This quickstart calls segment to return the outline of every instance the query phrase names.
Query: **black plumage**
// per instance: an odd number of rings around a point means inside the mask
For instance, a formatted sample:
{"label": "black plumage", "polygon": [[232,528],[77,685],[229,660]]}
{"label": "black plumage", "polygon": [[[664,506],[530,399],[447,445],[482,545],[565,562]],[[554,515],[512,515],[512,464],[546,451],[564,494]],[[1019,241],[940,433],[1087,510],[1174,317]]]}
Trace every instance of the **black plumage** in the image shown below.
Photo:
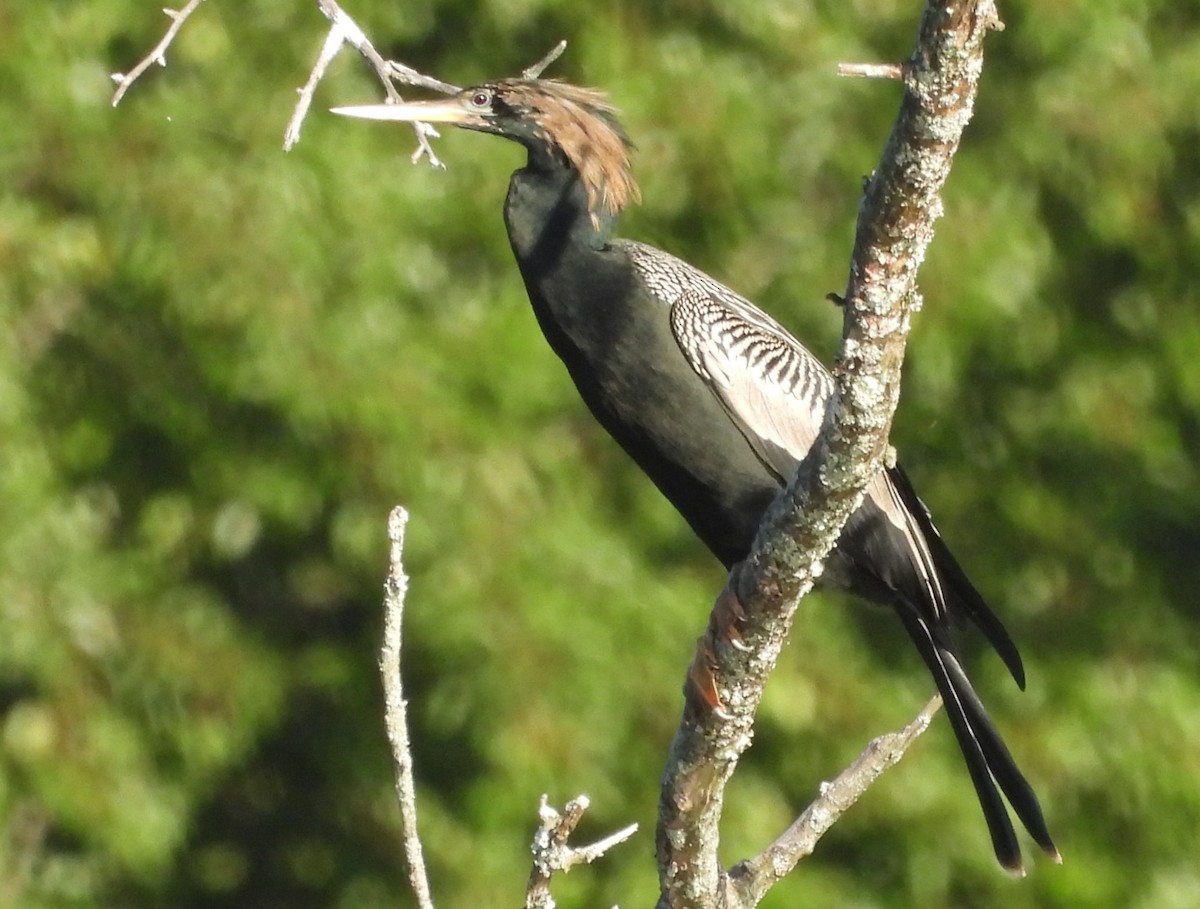
{"label": "black plumage", "polygon": [[[528,149],[527,165],[512,175],[504,211],[509,238],[539,324],[593,415],[660,489],[727,569],[747,555],[762,515],[816,439],[835,386],[829,371],[783,328],[753,304],[681,260],[654,248],[610,236],[614,218],[638,193],[630,172],[629,143],[601,93],[550,80],[514,78],[467,89],[448,100],[339,109],[341,113],[385,120],[444,122],[513,139]],[[1037,798],[1010,755],[958,661],[949,631],[955,616],[971,621],[993,645],[1022,689],[1025,673],[1014,643],[945,545],[900,466],[879,471],[829,557],[822,581],[894,608],[934,678],[982,806],[997,857],[1010,870],[1023,868],[1019,846],[1001,792],[1036,842],[1057,859]]]}

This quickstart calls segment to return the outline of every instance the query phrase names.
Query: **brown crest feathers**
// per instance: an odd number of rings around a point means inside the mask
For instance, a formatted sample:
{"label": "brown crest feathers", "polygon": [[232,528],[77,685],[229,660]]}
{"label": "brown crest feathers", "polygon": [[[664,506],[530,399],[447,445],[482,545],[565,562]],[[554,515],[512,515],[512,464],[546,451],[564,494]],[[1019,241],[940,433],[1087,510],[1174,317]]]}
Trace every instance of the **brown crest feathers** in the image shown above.
{"label": "brown crest feathers", "polygon": [[631,202],[640,201],[640,191],[632,176],[630,156],[631,144],[616,120],[616,109],[602,92],[554,80],[538,80],[510,83],[512,92],[533,110],[531,118],[546,139],[559,147],[578,173],[586,194],[593,224],[599,227],[600,215],[615,216]]}

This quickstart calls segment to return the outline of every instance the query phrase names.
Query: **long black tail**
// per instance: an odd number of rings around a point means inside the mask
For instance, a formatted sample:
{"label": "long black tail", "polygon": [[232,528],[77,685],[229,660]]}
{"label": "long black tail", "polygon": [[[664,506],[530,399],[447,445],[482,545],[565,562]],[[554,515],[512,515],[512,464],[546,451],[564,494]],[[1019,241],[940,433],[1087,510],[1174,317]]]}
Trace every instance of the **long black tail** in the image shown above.
{"label": "long black tail", "polygon": [[891,592],[890,600],[935,680],[983,810],[997,858],[1004,867],[1016,872],[1023,872],[1020,848],[1004,801],[1005,797],[1033,839],[1056,860],[1061,860],[1047,828],[1038,800],[1000,737],[959,662],[950,637],[951,620],[957,615],[969,619],[992,644],[1022,689],[1026,680],[1019,652],[999,619],[994,615],[941,538],[928,513],[902,469],[897,465],[886,472],[903,513],[873,524],[865,520],[861,541],[865,541],[876,569]]}
{"label": "long black tail", "polygon": [[897,610],[909,634],[934,678],[979,799],[988,826],[996,856],[1003,867],[1017,873],[1024,874],[1021,853],[1015,832],[1002,798],[1002,793],[1034,840],[1057,861],[1062,861],[1048,830],[1037,797],[1017,766],[964,672],[952,648],[941,632],[907,604],[897,604]]}
{"label": "long black tail", "polygon": [[983,634],[992,645],[1010,671],[1019,688],[1025,689],[1026,679],[1020,654],[1005,628],[983,599],[941,537],[924,502],[918,497],[906,473],[898,464],[887,470],[888,476],[909,513],[914,517],[930,550],[939,576],[952,601],[948,604],[953,611],[967,617]]}

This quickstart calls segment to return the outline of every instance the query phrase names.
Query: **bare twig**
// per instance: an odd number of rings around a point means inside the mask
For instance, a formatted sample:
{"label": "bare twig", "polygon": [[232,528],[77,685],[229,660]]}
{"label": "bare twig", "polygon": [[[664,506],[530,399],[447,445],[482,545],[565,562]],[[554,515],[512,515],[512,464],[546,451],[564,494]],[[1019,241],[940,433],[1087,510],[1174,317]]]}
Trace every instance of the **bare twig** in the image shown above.
{"label": "bare twig", "polygon": [[[385,586],[385,621],[380,663],[385,699],[385,717],[387,733],[392,750],[409,877],[419,909],[433,909],[421,842],[418,837],[413,769],[400,667],[403,610],[408,583],[402,560],[408,513],[403,507],[397,507],[389,514],[388,533],[390,544],[389,569]],[[588,797],[581,795],[569,802],[561,814],[547,804],[547,797],[542,795],[539,807],[539,826],[532,845],[534,859],[526,894],[526,909],[554,909],[555,903],[549,888],[550,881],[555,872],[567,873],[573,866],[594,861],[614,846],[628,839],[639,827],[633,824],[588,846],[572,847],[567,842],[589,805]]]}
{"label": "bare twig", "polygon": [[[309,111],[317,85],[324,76],[329,64],[344,44],[350,44],[370,63],[384,87],[389,102],[394,103],[402,100],[393,83],[411,84],[447,93],[459,91],[455,86],[422,74],[403,64],[384,60],[351,17],[344,12],[335,0],[316,0],[318,7],[332,24],[305,85],[299,89],[297,103],[285,129],[284,150],[291,150],[299,140],[302,125]],[[112,101],[113,107],[118,104],[135,81],[153,64],[166,65],[165,53],[186,21],[204,0],[189,0],[181,10],[163,9],[171,20],[171,25],[157,45],[127,73],[113,73],[112,78],[117,84]],[[412,123],[419,144],[412,156],[414,163],[426,156],[434,167],[444,167],[432,149],[429,139],[439,134],[429,123]]]}
{"label": "bare twig", "polygon": [[421,73],[406,65],[396,61],[388,61],[386,65],[388,74],[392,79],[401,83],[450,95],[463,91],[460,87]]}
{"label": "bare twig", "polygon": [[737,896],[729,901],[730,906],[755,906],[768,889],[793,869],[801,859],[812,853],[819,839],[867,790],[884,771],[898,762],[908,748],[926,729],[943,702],[936,695],[904,729],[875,738],[852,764],[831,782],[822,784],[819,795],[778,839],[760,855],[736,865],[729,873],[729,884]]}
{"label": "bare twig", "polygon": [[[290,150],[299,139],[300,129],[310,107],[313,94],[329,63],[344,43],[353,46],[372,66],[384,87],[388,103],[397,103],[403,100],[393,84],[393,80],[429,87],[449,93],[457,91],[454,86],[423,75],[402,64],[384,60],[359,26],[334,0],[316,0],[318,6],[332,25],[317,60],[304,87],[300,89],[296,107],[285,131],[284,150]],[[414,163],[426,156],[433,167],[445,167],[433,150],[428,140],[439,135],[430,124],[415,121],[412,126],[419,145],[411,157]]]}
{"label": "bare twig", "polygon": [[[325,74],[330,63],[345,43],[354,47],[373,68],[384,88],[388,103],[398,103],[403,100],[394,83],[410,85],[447,94],[458,93],[462,88],[419,72],[401,62],[385,60],[355,21],[344,11],[336,0],[316,0],[317,6],[330,23],[330,28],[304,86],[298,89],[297,103],[285,129],[283,148],[288,152],[298,143],[302,127],[310,109],[317,86]],[[112,101],[113,106],[117,105],[134,82],[153,64],[166,65],[165,53],[186,21],[204,0],[189,0],[181,10],[163,9],[172,21],[165,35],[149,54],[127,73],[115,73],[111,76],[117,85]],[[425,156],[433,167],[443,168],[444,164],[434,152],[429,140],[440,135],[429,123],[415,121],[412,125],[418,144],[410,159],[415,163]],[[565,51],[566,43],[563,39],[536,63],[524,70],[524,78],[535,78]]]}
{"label": "bare twig", "polygon": [[385,723],[394,761],[397,794],[400,807],[405,851],[410,881],[419,909],[433,909],[421,842],[418,836],[413,768],[400,668],[403,611],[408,582],[402,560],[408,513],[403,507],[395,507],[388,517],[388,534],[390,543],[389,569],[385,586],[385,616],[383,642],[379,660],[385,698]]}
{"label": "bare twig", "polygon": [[204,0],[188,0],[184,7],[179,10],[164,8],[163,12],[171,19],[171,23],[163,37],[153,49],[127,73],[113,73],[111,77],[117,84],[111,103],[115,108],[135,81],[154,63],[166,67],[165,53],[186,21]]}
{"label": "bare twig", "polygon": [[905,95],[887,147],[869,183],[861,206],[844,307],[843,338],[836,371],[837,395],[828,410],[821,434],[779,500],[768,511],[750,556],[733,570],[700,641],[689,680],[703,679],[726,716],[689,696],[664,775],[656,837],[662,888],[661,907],[718,906],[727,895],[717,851],[724,788],[751,736],[753,721],[765,683],[789,631],[798,601],[812,586],[846,521],[861,502],[864,486],[885,462],[888,433],[898,396],[900,371],[911,314],[921,305],[915,279],[942,208],[940,192],[972,108],[981,67],[983,36],[999,22],[992,0],[942,0],[925,6],[914,56],[906,63]]}
{"label": "bare twig", "polygon": [[285,130],[284,150],[288,151],[299,141],[301,127],[310,107],[317,84],[324,75],[328,65],[337,54],[347,39],[347,35],[340,20],[334,20],[324,42],[321,50],[306,83],[298,92],[298,101]]}
{"label": "bare twig", "polygon": [[558,42],[545,56],[535,63],[525,68],[522,73],[522,79],[530,80],[538,78],[546,68],[559,58],[565,50],[568,42],[564,39]]}
{"label": "bare twig", "polygon": [[904,75],[904,68],[902,64],[865,64],[839,63],[837,69],[837,75],[847,77],[878,78],[892,80],[901,80]]}
{"label": "bare twig", "polygon": [[382,82],[387,93],[389,102],[396,103],[403,100],[392,84],[393,79],[400,82],[430,89],[451,95],[462,89],[432,77],[426,76],[407,66],[393,61],[387,61],[380,55],[361,28],[341,8],[335,0],[316,0],[321,11],[343,35],[343,40],[350,44],[371,64]]}
{"label": "bare twig", "polygon": [[550,879],[556,871],[566,873],[574,866],[594,861],[614,846],[628,839],[639,827],[634,823],[603,839],[584,847],[571,847],[566,843],[590,804],[587,796],[581,795],[568,802],[561,814],[547,803],[547,795],[542,795],[539,806],[539,826],[532,845],[534,860],[527,888],[525,904],[526,909],[555,909],[555,902],[549,888]]}

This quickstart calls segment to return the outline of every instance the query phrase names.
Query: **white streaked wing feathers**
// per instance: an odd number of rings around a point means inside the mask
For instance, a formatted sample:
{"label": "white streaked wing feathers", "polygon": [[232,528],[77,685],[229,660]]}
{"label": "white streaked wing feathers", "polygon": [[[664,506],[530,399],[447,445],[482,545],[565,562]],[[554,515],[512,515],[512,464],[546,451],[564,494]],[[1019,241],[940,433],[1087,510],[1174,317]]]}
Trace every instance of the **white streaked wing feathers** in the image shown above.
{"label": "white streaked wing feathers", "polygon": [[726,301],[700,295],[689,289],[678,297],[671,309],[671,324],[684,355],[700,375],[708,379],[711,388],[761,460],[785,482],[818,436],[832,384],[823,367],[777,326],[747,321],[743,313],[730,307]]}
{"label": "white streaked wing feathers", "polygon": [[[785,483],[818,437],[826,408],[835,388],[832,377],[820,362],[775,321],[746,300],[678,258],[641,244],[619,240],[655,296],[671,305],[671,325],[686,360],[707,383],[763,463]],[[929,603],[940,618],[947,610],[933,557],[922,532],[885,472],[881,471],[868,485],[867,494],[905,541],[907,553]]]}

